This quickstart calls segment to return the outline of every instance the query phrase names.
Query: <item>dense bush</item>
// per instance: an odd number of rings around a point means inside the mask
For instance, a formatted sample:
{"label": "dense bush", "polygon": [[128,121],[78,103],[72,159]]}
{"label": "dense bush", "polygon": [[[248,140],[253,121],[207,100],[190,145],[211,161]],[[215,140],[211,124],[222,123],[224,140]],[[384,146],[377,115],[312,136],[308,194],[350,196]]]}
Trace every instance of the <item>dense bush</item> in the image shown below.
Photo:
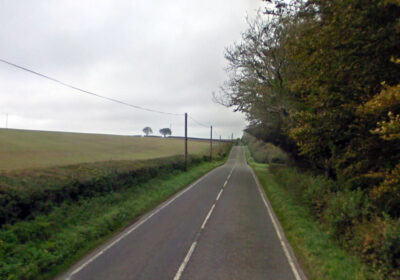
{"label": "dense bush", "polygon": [[359,189],[353,190],[338,185],[338,183],[323,176],[299,171],[296,168],[279,165],[271,165],[270,170],[276,180],[285,191],[294,197],[298,203],[307,206],[310,212],[318,221],[322,223],[333,239],[337,241],[341,246],[350,250],[361,257],[365,262],[369,264],[373,270],[379,272],[386,279],[398,279],[400,276],[400,219],[395,219],[383,213],[379,213],[373,205],[364,191]]}
{"label": "dense bush", "polygon": [[249,134],[244,133],[242,140],[248,146],[253,158],[256,162],[263,163],[287,163],[287,155],[279,148],[270,143],[266,143],[262,141],[257,139]]}
{"label": "dense bush", "polygon": [[[246,114],[249,124],[246,131],[258,139],[275,144],[284,150],[301,166],[324,172],[328,177],[351,185],[351,189],[362,189],[380,213],[385,212],[393,218],[400,218],[400,14],[400,0],[269,0],[264,10],[254,19],[250,19],[248,28],[242,35],[242,39],[226,50],[225,56],[228,62],[228,77],[216,99],[222,103]],[[266,162],[266,153],[263,148],[253,155],[257,161]]]}
{"label": "dense bush", "polygon": [[[246,114],[250,124],[246,131],[259,139],[276,144],[290,154],[290,158],[303,168],[307,167],[310,173],[304,176],[291,169],[286,173],[280,170],[275,173],[276,179],[302,203],[306,204],[310,210],[343,245],[358,253],[389,277],[399,277],[399,263],[398,244],[400,208],[400,0],[270,0],[264,11],[253,20],[249,20],[249,27],[242,35],[242,40],[226,50],[228,78],[219,97],[220,102]],[[265,148],[260,142],[249,141],[250,150],[257,161],[267,162]],[[326,178],[313,175],[325,173]]]}
{"label": "dense bush", "polygon": [[[374,271],[379,273],[385,279],[398,279],[400,275],[400,219],[391,217],[378,209],[375,201],[371,199],[366,190],[352,188],[352,184],[344,184],[330,179],[323,175],[319,175],[314,172],[306,171],[280,164],[269,164],[269,170],[276,182],[301,205],[306,207],[312,216],[320,222],[333,239],[338,242],[340,246],[346,248],[361,257]],[[256,140],[249,148],[252,155],[262,154],[264,145]]]}
{"label": "dense bush", "polygon": [[[39,213],[45,213],[51,210],[55,205],[59,205],[64,202],[75,201],[83,197],[92,197],[134,186],[141,182],[146,181],[159,175],[185,169],[185,165],[183,156],[172,157],[139,161],[113,161],[81,164],[50,168],[6,172],[0,173],[0,228],[3,224],[12,223],[18,220],[28,219]],[[220,159],[226,155],[229,147],[226,145],[219,145],[215,152],[216,159]],[[192,166],[201,162],[209,159],[209,157],[199,156],[190,156],[189,161]]]}
{"label": "dense bush", "polygon": [[[54,203],[49,213],[37,213],[28,217],[32,218],[17,221],[3,225],[0,229],[0,279],[51,279],[59,272],[78,260],[103,241],[166,199],[192,182],[211,169],[221,164],[222,160],[208,162],[209,158],[197,157],[191,159],[191,164],[186,172],[177,170],[157,171],[158,175],[154,178],[138,184],[133,180],[134,184],[119,188],[115,191],[104,192],[93,197],[79,196],[77,200],[66,200],[56,207]],[[113,166],[120,164],[121,169],[126,168],[128,172],[132,167],[118,162],[113,162]],[[154,168],[148,168],[149,174],[153,174]],[[183,164],[179,162],[180,168],[183,169]],[[158,160],[156,166],[160,166]]]}

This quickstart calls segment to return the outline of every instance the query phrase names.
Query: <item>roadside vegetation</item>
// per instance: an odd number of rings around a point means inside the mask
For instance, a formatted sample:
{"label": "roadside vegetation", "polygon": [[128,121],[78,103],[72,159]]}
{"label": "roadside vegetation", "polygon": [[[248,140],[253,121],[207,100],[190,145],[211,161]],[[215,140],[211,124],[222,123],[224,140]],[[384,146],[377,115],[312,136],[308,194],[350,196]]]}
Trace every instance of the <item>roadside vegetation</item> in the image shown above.
{"label": "roadside vegetation", "polygon": [[208,156],[199,156],[191,157],[188,171],[184,173],[184,158],[178,156],[174,157],[142,161],[113,161],[83,164],[52,168],[8,172],[1,174],[0,196],[0,204],[7,206],[1,209],[0,242],[0,279],[49,279],[65,269],[98,245],[148,211],[210,170],[223,163],[229,151],[230,143],[217,146],[214,152],[214,161],[210,162]]}
{"label": "roadside vegetation", "polygon": [[288,157],[285,152],[284,152],[278,147],[270,143],[266,143],[245,132],[244,133],[242,138],[242,142],[246,144],[251,153],[252,156],[256,162],[261,163],[271,163],[284,164],[288,162]]}
{"label": "roadside vegetation", "polygon": [[228,78],[216,100],[246,114],[250,124],[245,131],[260,140],[274,144],[287,153],[289,162],[298,169],[275,168],[272,173],[278,184],[292,189],[310,210],[331,236],[346,249],[359,256],[374,271],[381,274],[384,279],[400,279],[400,77],[400,0],[268,0],[266,7],[256,18],[248,20],[250,26],[242,35],[242,40],[232,45],[226,52]]}
{"label": "roadside vegetation", "polygon": [[400,223],[394,221],[387,216],[383,218],[373,212],[370,204],[359,190],[354,191],[342,190],[336,182],[321,175],[317,175],[289,165],[258,163],[252,155],[256,155],[260,142],[247,141],[249,148],[248,161],[255,171],[266,192],[291,244],[310,279],[398,279],[399,275],[400,241]]}
{"label": "roadside vegetation", "polygon": [[344,280],[348,279],[361,280],[374,278],[372,274],[368,272],[366,265],[343,249],[338,246],[330,237],[323,227],[310,213],[309,208],[299,201],[296,193],[289,187],[280,185],[275,179],[270,169],[270,165],[263,163],[257,163],[248,153],[248,161],[254,170],[262,185],[278,217],[288,239],[307,275],[310,280],[324,279],[325,280]]}

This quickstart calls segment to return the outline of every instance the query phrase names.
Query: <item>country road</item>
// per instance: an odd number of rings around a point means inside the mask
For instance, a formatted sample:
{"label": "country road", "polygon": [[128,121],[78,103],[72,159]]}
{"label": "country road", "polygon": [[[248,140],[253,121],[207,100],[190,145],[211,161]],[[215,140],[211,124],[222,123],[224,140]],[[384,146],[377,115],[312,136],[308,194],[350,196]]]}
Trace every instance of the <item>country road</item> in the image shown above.
{"label": "country road", "polygon": [[204,279],[290,279],[299,280],[305,278],[283,234],[266,198],[258,185],[250,167],[246,163],[244,147],[234,147],[226,164],[212,171],[146,215],[74,266],[58,279],[112,279],[116,280],[123,279],[185,280]]}

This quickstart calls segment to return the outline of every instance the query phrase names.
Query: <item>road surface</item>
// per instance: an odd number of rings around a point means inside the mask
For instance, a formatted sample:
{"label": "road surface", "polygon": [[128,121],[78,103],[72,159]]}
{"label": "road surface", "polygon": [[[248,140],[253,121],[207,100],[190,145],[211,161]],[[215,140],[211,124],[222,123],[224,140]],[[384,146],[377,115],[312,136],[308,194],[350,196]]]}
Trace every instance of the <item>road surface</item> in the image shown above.
{"label": "road surface", "polygon": [[209,279],[264,279],[297,280],[305,278],[286,240],[263,192],[259,186],[251,169],[246,163],[244,147],[234,147],[226,164],[212,171],[164,203],[75,265],[59,279],[111,279],[115,280],[126,279],[182,280]]}

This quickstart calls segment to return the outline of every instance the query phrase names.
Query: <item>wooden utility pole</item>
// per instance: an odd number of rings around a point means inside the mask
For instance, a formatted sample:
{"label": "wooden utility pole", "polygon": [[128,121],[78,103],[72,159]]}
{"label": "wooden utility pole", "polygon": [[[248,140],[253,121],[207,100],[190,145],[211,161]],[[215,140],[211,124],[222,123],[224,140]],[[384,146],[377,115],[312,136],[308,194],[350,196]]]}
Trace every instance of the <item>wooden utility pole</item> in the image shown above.
{"label": "wooden utility pole", "polygon": [[185,170],[187,170],[188,166],[188,152],[187,139],[188,141],[187,134],[187,113],[185,113]]}
{"label": "wooden utility pole", "polygon": [[212,161],[212,139],[213,141],[212,137],[212,134],[213,128],[211,124],[210,129],[210,161]]}

